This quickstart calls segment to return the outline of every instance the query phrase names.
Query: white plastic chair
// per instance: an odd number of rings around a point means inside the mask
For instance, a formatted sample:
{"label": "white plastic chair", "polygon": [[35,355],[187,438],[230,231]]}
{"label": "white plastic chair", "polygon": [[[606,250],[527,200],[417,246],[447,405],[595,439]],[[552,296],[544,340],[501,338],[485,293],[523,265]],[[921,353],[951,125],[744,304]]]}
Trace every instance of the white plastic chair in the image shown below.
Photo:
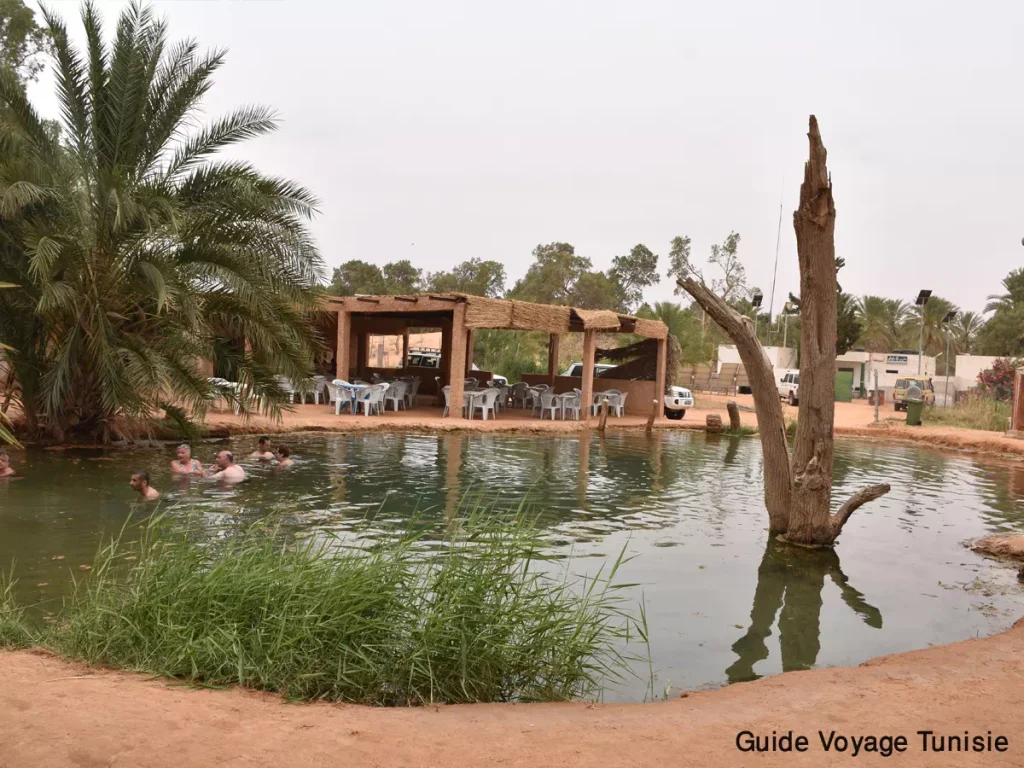
{"label": "white plastic chair", "polygon": [[479,388],[479,381],[475,378],[469,377],[464,379],[464,389],[468,389],[475,390]]}
{"label": "white plastic chair", "polygon": [[[447,416],[449,413],[450,407],[451,389],[449,385],[446,385],[441,388],[444,398],[444,403],[443,416]],[[437,377],[439,382],[439,377]]]}
{"label": "white plastic chair", "polygon": [[343,406],[353,410],[352,394],[352,390],[346,387],[352,386],[347,382],[340,379],[336,379],[332,382],[325,382],[327,393],[328,402],[334,402],[336,415],[340,415]]}
{"label": "white plastic chair", "polygon": [[397,411],[406,404],[406,395],[408,388],[408,383],[404,381],[394,381],[388,387],[385,394],[384,401],[385,410],[388,402],[392,403],[393,410]]}
{"label": "white plastic chair", "polygon": [[554,420],[556,412],[559,407],[556,398],[555,393],[548,388],[540,392],[539,401],[540,414],[539,418],[543,419],[546,411],[551,411],[551,420]]}
{"label": "white plastic chair", "polygon": [[525,408],[527,403],[531,396],[529,386],[524,382],[517,382],[512,385],[511,392],[511,404],[514,409],[517,402],[520,403],[520,407]]}
{"label": "white plastic chair", "polygon": [[563,420],[565,417],[565,412],[568,411],[572,413],[575,420],[579,420],[581,415],[582,390],[574,388],[572,396],[563,396],[561,404]]}
{"label": "white plastic chair", "polygon": [[417,401],[418,391],[420,384],[420,378],[418,377],[411,376],[404,379],[408,386],[405,394],[406,404],[407,408],[415,405]]}
{"label": "white plastic chair", "polygon": [[487,420],[487,415],[489,411],[496,419],[496,403],[501,391],[492,388],[485,391],[483,395],[473,401],[474,414],[477,410],[481,411],[482,420]]}
{"label": "white plastic chair", "polygon": [[295,396],[297,393],[297,389],[288,377],[280,376],[275,377],[279,387],[289,396],[289,402],[294,404]]}
{"label": "white plastic chair", "polygon": [[372,413],[379,415],[383,415],[385,394],[389,387],[388,383],[380,383],[368,387],[359,393],[356,400],[357,406],[362,405],[364,409],[364,415],[368,416]]}
{"label": "white plastic chair", "polygon": [[625,402],[629,392],[623,392],[616,390],[608,390],[609,398],[609,408],[614,410],[616,417],[623,417]]}

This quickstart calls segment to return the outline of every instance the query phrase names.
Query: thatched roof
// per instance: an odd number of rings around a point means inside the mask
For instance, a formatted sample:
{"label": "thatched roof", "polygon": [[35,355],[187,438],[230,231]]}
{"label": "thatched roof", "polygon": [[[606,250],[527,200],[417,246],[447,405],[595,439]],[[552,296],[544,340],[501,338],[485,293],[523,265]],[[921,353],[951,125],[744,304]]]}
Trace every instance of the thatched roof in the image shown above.
{"label": "thatched roof", "polygon": [[606,310],[590,310],[558,305],[549,305],[516,300],[489,298],[457,293],[442,294],[392,295],[341,297],[327,297],[326,309],[343,309],[359,314],[380,314],[395,318],[404,317],[414,322],[417,315],[444,314],[452,312],[457,304],[465,304],[465,323],[467,328],[542,331],[555,334],[591,330],[638,334],[654,339],[667,338],[667,326],[656,320],[643,319]]}
{"label": "thatched roof", "polygon": [[[596,359],[621,363],[614,368],[604,371],[600,377],[625,380],[643,380],[656,381],[657,373],[658,341],[650,338],[622,347],[596,350]],[[681,348],[674,336],[669,336],[666,352],[666,387],[673,385],[681,354]]]}

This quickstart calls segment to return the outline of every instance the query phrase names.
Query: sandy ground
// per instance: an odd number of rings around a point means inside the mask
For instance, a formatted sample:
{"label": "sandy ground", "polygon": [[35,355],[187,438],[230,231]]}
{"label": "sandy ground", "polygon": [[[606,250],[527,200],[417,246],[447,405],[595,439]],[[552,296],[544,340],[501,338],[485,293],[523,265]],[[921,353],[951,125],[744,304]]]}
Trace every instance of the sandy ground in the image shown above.
{"label": "sandy ground", "polygon": [[[654,704],[612,705],[471,705],[406,709],[382,709],[330,704],[288,705],[275,696],[240,690],[197,690],[138,675],[90,669],[35,652],[0,653],[0,765],[11,768],[143,766],[153,768],[229,765],[289,767],[326,766],[677,766],[805,766],[842,765],[959,766],[1024,766],[1024,620],[1009,631],[992,637],[874,659],[859,667],[795,672]],[[852,745],[845,754],[824,753],[817,730],[852,736],[906,735],[907,751],[888,758],[863,752],[850,764]],[[1009,738],[1008,752],[923,752],[918,730]],[[806,753],[747,754],[736,749],[737,733],[746,730],[769,737],[773,731],[807,735],[810,743]]]}
{"label": "sandy ground", "polygon": [[[284,413],[280,424],[264,418],[256,418],[246,422],[229,412],[210,412],[206,425],[219,434],[277,433],[303,431],[327,431],[348,432],[368,430],[427,431],[471,430],[476,431],[510,431],[540,434],[566,434],[597,427],[598,419],[592,416],[588,422],[539,420],[520,409],[507,410],[496,419],[455,420],[442,418],[440,408],[421,407],[408,411],[391,412],[379,417],[337,415],[325,405],[295,405],[294,411]],[[927,443],[933,447],[997,455],[1015,459],[1024,459],[1024,441],[993,432],[938,426],[907,427],[904,414],[895,414],[890,406],[880,409],[880,424],[874,423],[874,408],[862,400],[849,403],[836,403],[835,426],[836,434],[889,440]],[[707,414],[717,413],[728,423],[726,403],[734,399],[741,407],[741,421],[744,426],[757,427],[752,396],[697,395],[697,408],[687,410],[684,419],[677,421],[660,418],[655,421],[656,429],[703,429]],[[621,418],[609,417],[608,429],[644,429],[648,420],[644,416],[628,415]],[[784,404],[786,418],[796,419],[798,409]]]}

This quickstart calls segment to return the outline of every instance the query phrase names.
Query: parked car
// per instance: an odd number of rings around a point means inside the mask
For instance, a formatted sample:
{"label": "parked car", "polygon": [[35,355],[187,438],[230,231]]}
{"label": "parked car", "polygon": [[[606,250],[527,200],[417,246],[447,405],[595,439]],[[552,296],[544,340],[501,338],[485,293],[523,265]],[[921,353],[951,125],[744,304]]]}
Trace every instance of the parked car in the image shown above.
{"label": "parked car", "polygon": [[665,398],[664,407],[664,414],[668,419],[679,420],[685,416],[686,408],[690,408],[694,407],[694,400],[691,391],[686,388],[677,386],[673,386],[668,388]]}
{"label": "parked car", "polygon": [[[563,376],[574,377],[578,377],[582,378],[583,370],[583,362],[573,362],[566,372],[562,374]],[[617,367],[613,365],[596,363],[594,366],[594,375],[599,376],[604,372]]]}
{"label": "parked car", "polygon": [[798,405],[799,399],[799,391],[800,375],[799,371],[787,371],[780,379],[778,387],[778,391],[780,398],[788,401],[790,405]]}
{"label": "parked car", "polygon": [[935,394],[932,379],[926,376],[907,376],[897,379],[893,393],[894,411],[907,411],[907,389],[916,384],[922,391],[922,400],[927,405],[933,405],[935,400]]}

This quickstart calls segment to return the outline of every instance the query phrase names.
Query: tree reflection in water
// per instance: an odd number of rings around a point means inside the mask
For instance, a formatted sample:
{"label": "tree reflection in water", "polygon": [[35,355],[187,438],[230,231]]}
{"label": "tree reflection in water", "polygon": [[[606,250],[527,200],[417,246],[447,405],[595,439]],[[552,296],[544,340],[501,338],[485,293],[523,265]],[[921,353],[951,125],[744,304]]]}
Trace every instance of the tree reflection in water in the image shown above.
{"label": "tree reflection in water", "polygon": [[732,645],[732,649],[740,658],[725,671],[730,683],[753,680],[761,677],[752,670],[756,663],[767,658],[769,653],[766,643],[776,616],[781,611],[778,623],[783,671],[804,670],[814,666],[820,649],[819,625],[822,602],[821,592],[827,575],[841,591],[843,601],[860,616],[867,625],[877,629],[882,628],[882,616],[879,610],[867,602],[862,594],[850,585],[840,566],[839,557],[833,549],[806,549],[788,545],[770,537],[758,571],[758,578],[751,614],[751,622],[747,633]]}

